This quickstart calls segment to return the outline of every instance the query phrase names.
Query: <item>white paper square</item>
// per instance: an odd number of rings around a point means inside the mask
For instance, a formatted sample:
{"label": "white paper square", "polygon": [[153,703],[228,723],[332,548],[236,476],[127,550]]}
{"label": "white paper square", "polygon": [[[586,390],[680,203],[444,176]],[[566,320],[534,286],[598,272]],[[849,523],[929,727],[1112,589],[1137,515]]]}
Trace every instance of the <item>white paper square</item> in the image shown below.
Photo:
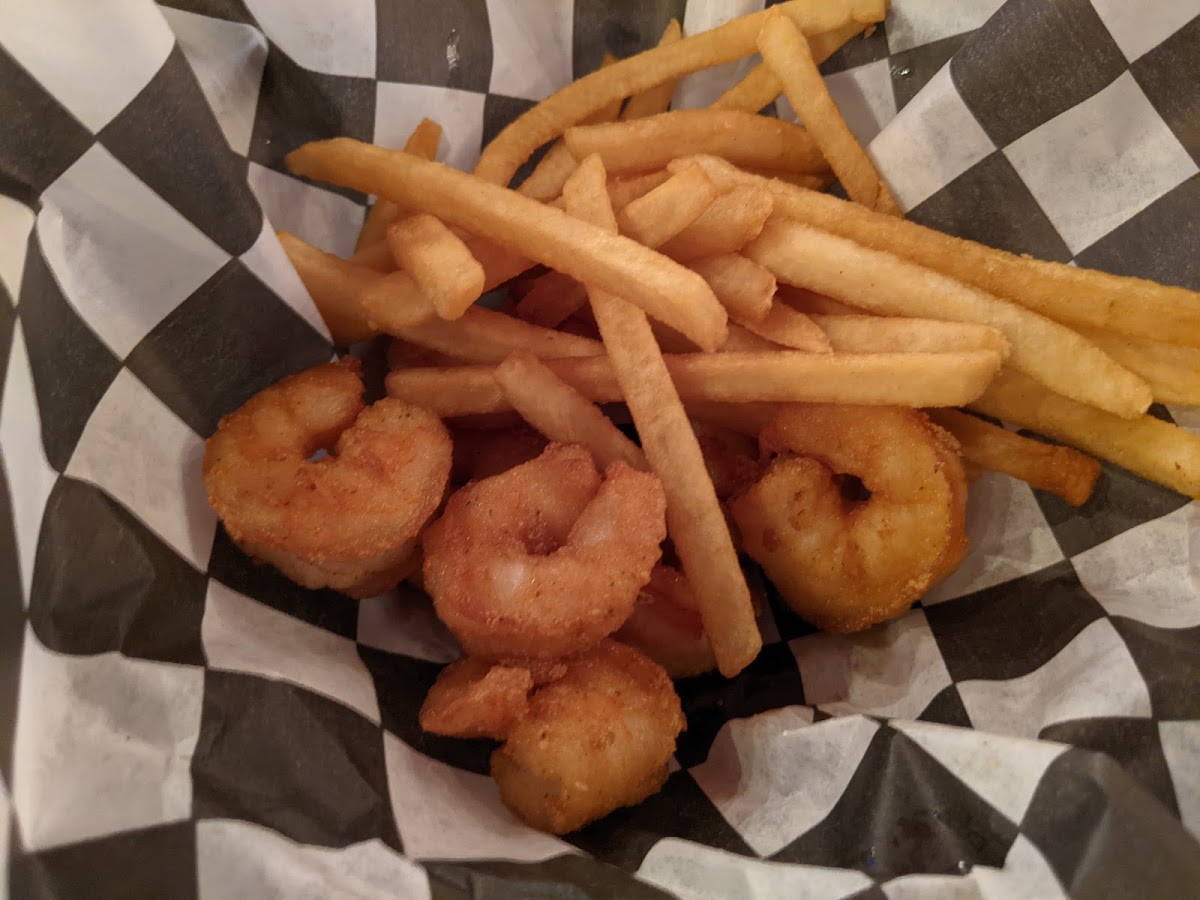
{"label": "white paper square", "polygon": [[1074,255],[1082,251],[1198,171],[1196,164],[1165,123],[1128,71],[1103,90],[1005,147],[1004,152]]}
{"label": "white paper square", "polygon": [[1151,717],[1151,708],[1147,688],[1125,644],[1107,619],[1100,619],[1088,626],[1051,660],[1025,676],[1003,681],[968,680],[958,684],[958,691],[974,727],[979,730],[1034,739],[1042,729],[1050,725],[1075,719],[1098,717]]}
{"label": "white paper square", "polygon": [[1182,824],[1200,841],[1200,721],[1170,721],[1159,723],[1160,740],[1174,787]]}
{"label": "white paper square", "polygon": [[196,76],[202,91],[232,149],[243,156],[249,149],[257,108],[262,75],[267,56],[267,40],[260,31],[248,25],[163,7],[161,11],[174,31],[181,50]]}
{"label": "white paper square", "polygon": [[496,784],[488,777],[452,767],[417,752],[391,733],[384,731],[384,749],[391,803],[406,855],[413,859],[503,859],[515,861],[538,861],[578,850],[553,836],[542,833],[523,824],[502,804]]}
{"label": "white paper square", "polygon": [[253,898],[257,900],[316,900],[333,897],[352,897],[356,900],[390,900],[396,898],[423,900],[431,895],[425,869],[374,839],[338,849],[299,844],[265,827],[238,820],[208,819],[196,822],[196,875],[200,898]]}
{"label": "white paper square", "polygon": [[8,483],[24,605],[28,604],[40,529],[47,500],[57,478],[45,455],[38,407],[21,324],[19,319],[15,325],[0,409],[0,452]]}
{"label": "white paper square", "polygon": [[124,359],[146,334],[225,264],[230,256],[183,217],[98,144],[94,145],[43,194],[44,205],[36,223],[46,259],[68,301],[118,358]]}
{"label": "white paper square", "polygon": [[[837,105],[848,127],[860,144],[867,146],[896,115],[897,111],[888,60],[884,59],[833,74],[824,78],[826,86]],[[786,95],[781,95],[776,101],[776,110],[780,119],[797,122],[798,118]]]}
{"label": "white paper square", "polygon": [[210,668],[255,674],[286,681],[331,698],[356,710],[376,724],[380,722],[380,711],[373,681],[359,656],[354,642],[255,601],[210,578],[201,632],[205,656]]}
{"label": "white paper square", "polygon": [[756,853],[766,857],[780,850],[822,821],[833,809],[855,772],[879,726],[870,719],[858,716],[827,720],[812,726],[812,710],[806,707],[786,707],[743,719],[733,719],[721,727],[705,762],[691,769],[690,774],[727,821]]}
{"label": "white paper square", "polygon": [[469,91],[415,84],[381,82],[377,84],[374,140],[378,145],[401,150],[422,118],[429,118],[442,125],[443,133],[438,156],[439,161],[464,171],[470,171],[478,159],[481,148],[485,95]]}
{"label": "white paper square", "polygon": [[298,274],[285,253],[269,221],[265,221],[259,237],[251,248],[242,254],[240,260],[257,279],[268,287],[316,330],[321,335],[329,337],[328,329]]}
{"label": "white paper square", "polygon": [[318,72],[335,75],[373,78],[376,73],[376,12],[374,0],[340,0],[333,6],[326,0],[246,0],[246,4],[268,38],[302,67]]}
{"label": "white paper square", "polygon": [[979,28],[1003,5],[1004,0],[956,0],[952,4],[941,0],[892,0],[887,21],[887,35],[889,52],[894,54]]}
{"label": "white paper square", "polygon": [[360,601],[357,628],[357,643],[385,651],[441,664],[449,663],[461,656],[461,648],[444,624],[438,619],[428,597],[403,583],[397,589],[376,597]]}
{"label": "white paper square", "polygon": [[1165,516],[1132,529],[1072,558],[1073,565],[1081,583],[1110,615],[1120,615],[1160,628],[1188,628],[1200,625],[1200,580],[1196,561],[1200,556],[1200,505],[1191,503]]}
{"label": "white paper square", "polygon": [[91,656],[69,656],[47,650],[29,629],[24,642],[15,746],[13,800],[25,845],[34,851],[126,830],[186,819],[192,807],[190,764],[200,727],[204,668],[131,659],[115,652]]}
{"label": "white paper square", "polygon": [[[749,72],[761,59],[755,55],[737,61],[713,67],[683,76],[678,82],[672,100],[671,109],[682,109],[707,107]],[[711,0],[703,3],[691,2],[686,4],[682,26],[683,34],[687,36],[710,30],[735,18],[761,11],[765,6],[765,0]]]}
{"label": "white paper square", "polygon": [[1200,14],[1200,0],[1159,0],[1155,2],[1131,2],[1127,0],[1091,0],[1092,5],[1126,58],[1131,63],[1161,43]]}
{"label": "white paper square", "polygon": [[1065,557],[1029,486],[1023,482],[995,472],[985,472],[982,477],[972,484],[968,493],[966,529],[970,550],[962,564],[946,579],[933,587],[922,601],[923,605],[929,606],[995,586],[1038,571],[1062,561]]}
{"label": "white paper square", "polygon": [[248,168],[248,182],[273,230],[291,232],[314,246],[341,257],[350,257],[363,222],[364,210],[362,206],[344,196],[304,182],[250,161]]}
{"label": "white paper square", "polygon": [[887,717],[916,718],[942,689],[950,685],[952,681],[923,611],[915,608],[901,618],[853,635],[817,634],[790,641],[790,646],[800,670],[806,702],[837,716],[860,713]]}
{"label": "white paper square", "polygon": [[900,204],[906,210],[913,208],[992,153],[996,148],[961,98],[952,82],[947,63],[871,143],[869,151]]}
{"label": "white paper square", "polygon": [[215,533],[216,517],[208,503],[201,470],[204,442],[129,371],[122,369],[92,413],[66,469],[67,475],[94,483],[127,508],[200,572],[206,569]]}
{"label": "white paper square", "polygon": [[141,91],[163,65],[175,42],[171,30],[156,9],[142,0],[109,0],[99,3],[70,0],[37,0],[33,2],[0,2],[0,28],[6,50],[87,127],[98,132]]}
{"label": "white paper square", "polygon": [[572,0],[487,0],[487,13],[492,36],[493,58],[489,89],[491,93],[539,101],[573,80],[573,19],[574,5]]}
{"label": "white paper square", "polygon": [[32,210],[24,204],[5,195],[0,194],[0,281],[8,293],[14,305],[18,303],[25,261],[28,238],[35,221],[35,216]]}

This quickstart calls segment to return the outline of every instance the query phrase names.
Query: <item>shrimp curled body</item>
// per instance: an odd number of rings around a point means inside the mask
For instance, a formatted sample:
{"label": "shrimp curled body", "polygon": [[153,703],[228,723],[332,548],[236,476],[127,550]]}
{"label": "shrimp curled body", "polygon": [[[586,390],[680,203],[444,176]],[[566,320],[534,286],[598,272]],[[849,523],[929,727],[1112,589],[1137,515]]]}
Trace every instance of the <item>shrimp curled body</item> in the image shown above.
{"label": "shrimp curled body", "polygon": [[[761,564],[786,601],[802,616],[822,629],[838,632],[856,631],[901,614],[935,582],[951,572],[966,552],[964,526],[967,483],[955,441],[918,411],[896,407],[867,408],[826,404],[787,406],[759,436],[763,451],[780,454],[759,481],[730,505],[748,553]],[[844,495],[846,476],[856,476],[871,496],[864,500]]]}
{"label": "shrimp curled body", "polygon": [[[251,556],[273,565],[304,588],[329,587],[355,597],[371,597],[396,585],[411,565],[419,533],[442,499],[450,472],[452,448],[448,432],[437,417],[422,408],[386,398],[365,409],[358,361],[350,358],[297,373],[260,392],[223,420],[205,446],[204,475],[209,500],[233,541]],[[319,460],[309,459],[321,449],[329,453]]]}
{"label": "shrimp curled body", "polygon": [[581,651],[616,630],[629,617],[640,589],[648,580],[665,535],[665,496],[659,479],[617,462],[608,467],[602,480],[589,452],[580,446],[552,444],[537,458],[501,474],[471,484],[452,495],[441,518],[424,535],[424,583],[441,618],[469,654],[492,660],[518,658],[551,659]]}

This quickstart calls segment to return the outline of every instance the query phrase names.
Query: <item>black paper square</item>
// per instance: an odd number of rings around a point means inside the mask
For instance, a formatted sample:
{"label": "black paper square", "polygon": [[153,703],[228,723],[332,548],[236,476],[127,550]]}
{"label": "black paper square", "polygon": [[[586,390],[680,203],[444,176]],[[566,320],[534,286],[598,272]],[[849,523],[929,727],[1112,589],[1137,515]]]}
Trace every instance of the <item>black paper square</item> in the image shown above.
{"label": "black paper square", "polygon": [[507,125],[535,105],[535,101],[492,93],[488,93],[485,97],[481,141],[481,146],[487,146],[494,137]]}
{"label": "black paper square", "polygon": [[664,0],[664,2],[603,4],[582,0],[574,0],[572,57],[574,78],[579,78],[598,69],[606,52],[623,59],[653,47],[657,44],[672,17],[682,24],[688,0]]}
{"label": "black paper square", "polygon": [[0,45],[0,106],[5,120],[0,131],[0,170],[21,188],[13,194],[29,205],[83,154],[93,143],[93,134],[69,112],[14,59]]}
{"label": "black paper square", "polygon": [[972,723],[955,684],[951,684],[939,692],[917,718],[921,721],[966,728],[972,728]]}
{"label": "black paper square", "polygon": [[243,0],[156,0],[160,5],[202,15],[257,27],[256,20],[246,7]]}
{"label": "black paper square", "polygon": [[180,48],[176,44],[159,71],[142,90],[99,134],[99,141],[125,166],[223,249],[236,256],[251,247],[262,230],[262,214],[246,180],[246,161],[229,147]]}
{"label": "black paper square", "polygon": [[328,361],[333,353],[330,344],[239,261],[233,258],[148,333],[125,361],[130,370],[202,437],[213,433],[220,418],[233,411],[253,395],[290,374]]}
{"label": "black paper square", "polygon": [[0,775],[6,785],[12,785],[12,758],[25,626],[25,614],[22,600],[23,590],[19,577],[18,558],[7,473],[0,458]]}
{"label": "black paper square", "polygon": [[859,870],[881,881],[911,873],[961,875],[965,866],[983,865],[1000,868],[1017,834],[1017,827],[960,781],[908,737],[882,725],[836,805],[823,821],[770,858],[774,860]]}
{"label": "black paper square", "polygon": [[486,93],[490,84],[493,56],[492,39],[486,4],[477,0],[440,0],[436,4],[418,0],[376,0],[377,18],[377,74],[380,81],[425,84]]}
{"label": "black paper square", "polygon": [[210,670],[205,673],[204,702],[199,736],[192,763],[194,815],[198,818],[237,818],[263,825],[301,843],[338,847],[378,837],[395,848],[400,844],[391,809],[380,728],[342,704],[293,685],[244,674]]}
{"label": "black paper square", "polygon": [[0,398],[2,398],[7,374],[8,366],[16,320],[16,312],[14,306],[14,298],[10,298],[7,290],[3,283],[0,283]]}
{"label": "black paper square", "polygon": [[923,225],[997,248],[1053,261],[1065,262],[1071,259],[1070,251],[1039,204],[1003,153],[996,151],[955,179],[909,212],[908,218]]}
{"label": "black paper square", "polygon": [[[1164,195],[1079,254],[1076,260],[1078,265],[1124,275],[1141,277],[1200,291],[1200,218],[1195,213],[1200,207],[1200,175],[1194,175]],[[1200,112],[1194,117],[1200,123]]]}
{"label": "black paper square", "polygon": [[1200,627],[1177,629],[1165,629],[1120,616],[1113,616],[1112,623],[1124,641],[1148,688],[1154,718],[1160,720],[1200,719]]}
{"label": "black paper square", "polygon": [[508,900],[512,898],[558,898],[578,900],[667,900],[670,895],[607,864],[580,854],[565,854],[538,862],[520,862],[501,860],[426,861],[422,864],[429,876],[432,900],[458,900],[469,897],[473,900]]}
{"label": "black paper square", "polygon": [[1065,560],[1044,569],[954,600],[925,608],[925,615],[951,677],[955,683],[973,679],[1007,680],[1025,675],[1039,668],[1054,657],[1091,623],[1105,616],[1104,610],[1082,585],[1069,561]]}
{"label": "black paper square", "polygon": [[62,293],[43,255],[37,238],[30,241],[25,263],[20,302],[20,319],[28,353],[40,414],[43,443],[49,464],[60,472],[65,468],[91,414],[120,369],[120,362],[78,315]]}
{"label": "black paper square", "polygon": [[1200,57],[1200,15],[1158,46],[1135,61],[1130,68],[1132,74],[1160,115],[1196,162],[1200,165],[1200,116],[1197,112],[1195,92],[1188,87],[1190,79],[1194,79],[1197,61]]}
{"label": "black paper square", "polygon": [[892,55],[889,64],[891,68],[893,92],[897,111],[901,110],[976,32],[965,32],[915,47]]}
{"label": "black paper square", "polygon": [[74,655],[121,651],[125,656],[202,666],[205,662],[200,633],[207,579],[153,533],[138,518],[91,484],[64,477],[57,481],[46,503],[32,583],[29,616],[36,635],[49,649]]}
{"label": "black paper square", "polygon": [[886,22],[881,22],[872,26],[870,36],[858,35],[852,38],[819,66],[820,72],[826,76],[888,58],[889,50]]}
{"label": "black paper square", "polygon": [[951,59],[951,76],[961,96],[984,130],[999,148],[1007,145],[1106,87],[1128,69],[1126,60],[1089,0],[1061,0],[1052,4],[1039,0],[1009,0],[989,19],[984,39],[969,42]]}

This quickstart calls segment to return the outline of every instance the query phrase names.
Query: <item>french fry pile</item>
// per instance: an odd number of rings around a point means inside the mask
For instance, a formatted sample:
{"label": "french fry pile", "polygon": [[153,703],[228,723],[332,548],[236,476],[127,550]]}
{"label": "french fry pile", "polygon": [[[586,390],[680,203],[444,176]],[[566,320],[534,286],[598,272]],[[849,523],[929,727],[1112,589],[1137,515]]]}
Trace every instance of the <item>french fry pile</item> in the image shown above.
{"label": "french fry pile", "polygon": [[[1078,504],[1086,500],[1099,473],[1098,463],[1075,450],[1034,441],[953,408],[964,407],[1046,435],[1193,497],[1200,496],[1200,438],[1146,414],[1151,402],[1200,403],[1200,295],[1182,289],[1013,255],[909,223],[825,90],[816,64],[885,15],[885,0],[794,0],[686,38],[673,21],[656,49],[605,65],[559,91],[506,127],[484,151],[473,175],[433,162],[441,128],[423,121],[402,152],[341,138],[304,145],[286,158],[291,172],[377,196],[351,259],[338,259],[284,233],[279,236],[339,345],[387,334],[422,351],[423,366],[400,365],[387,378],[388,392],[450,418],[515,411],[553,440],[585,443],[602,463],[619,460],[657,474],[666,488],[669,530],[723,674],[734,675],[761,648],[751,598],[690,421],[712,421],[754,435],[784,403],[823,402],[920,407],[958,438],[967,464],[1007,473]],[[667,111],[676,78],[758,52],[765,60],[707,110]],[[624,402],[642,446],[628,440],[595,404]],[[755,114],[783,92],[805,124],[801,126]],[[480,295],[512,281],[515,300],[504,313],[475,304]],[[518,188],[506,187],[520,165],[547,142],[550,150]],[[851,200],[819,193],[837,177]]]}

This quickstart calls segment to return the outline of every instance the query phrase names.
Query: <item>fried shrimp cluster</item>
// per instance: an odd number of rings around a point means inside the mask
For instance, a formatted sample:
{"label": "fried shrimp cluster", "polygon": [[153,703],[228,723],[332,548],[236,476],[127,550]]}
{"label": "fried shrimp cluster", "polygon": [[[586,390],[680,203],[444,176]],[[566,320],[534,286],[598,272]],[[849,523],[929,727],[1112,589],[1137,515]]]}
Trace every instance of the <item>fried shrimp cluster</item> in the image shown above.
{"label": "fried shrimp cluster", "polygon": [[530,826],[558,834],[569,832],[622,806],[634,805],[659,790],[667,778],[669,762],[684,721],[680,701],[666,672],[634,648],[606,639],[555,667],[534,673],[514,665],[491,665],[468,658],[446,667],[419,714],[422,727],[436,733],[459,737],[488,736],[505,742],[491,756],[491,770],[505,804]]}
{"label": "fried shrimp cluster", "polygon": [[589,451],[577,445],[552,444],[536,459],[458,490],[449,500],[442,516],[427,529],[424,538],[424,583],[439,616],[470,655],[495,660],[513,658],[554,659],[583,650],[615,631],[629,617],[639,592],[659,558],[666,533],[664,490],[656,477],[615,462],[601,476]]}
{"label": "fried shrimp cluster", "polygon": [[[273,566],[308,589],[327,587],[361,599],[393,588],[412,565],[418,536],[442,500],[450,473],[452,450],[449,434],[438,418],[420,407],[388,398],[365,408],[358,361],[350,358],[295,374],[260,392],[220,422],[216,433],[207,440],[203,471],[209,500],[233,541],[249,555]],[[320,451],[328,451],[324,458],[312,459]]]}
{"label": "fried shrimp cluster", "polygon": [[[967,548],[964,527],[967,482],[955,440],[917,410],[881,406],[867,411],[853,405],[788,405],[759,436],[763,452],[777,454],[764,476],[729,505],[748,553],[761,564],[786,601],[803,617],[824,630],[852,633],[898,615],[961,562]],[[855,490],[855,477],[869,496]]]}

